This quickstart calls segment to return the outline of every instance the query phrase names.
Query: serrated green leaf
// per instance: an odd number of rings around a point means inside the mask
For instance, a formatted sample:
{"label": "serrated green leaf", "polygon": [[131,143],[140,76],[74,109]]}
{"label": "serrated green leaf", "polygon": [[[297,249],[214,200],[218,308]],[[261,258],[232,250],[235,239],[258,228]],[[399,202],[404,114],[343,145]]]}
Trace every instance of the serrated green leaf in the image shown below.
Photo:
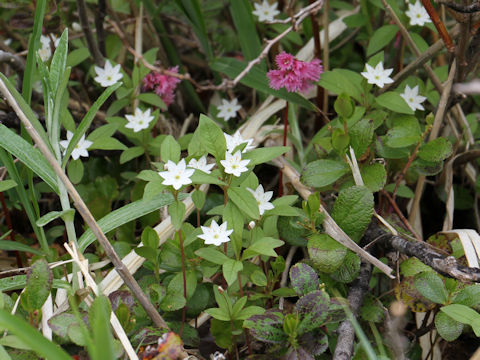
{"label": "serrated green leaf", "polygon": [[296,263],[290,270],[289,274],[291,282],[291,285],[298,295],[301,296],[317,290],[318,290],[319,286],[319,280],[318,276],[313,268],[308,265],[304,263]]}
{"label": "serrated green leaf", "polygon": [[431,271],[433,270],[428,266],[422,263],[421,261],[414,257],[412,257],[400,263],[400,271],[402,275],[407,277],[414,276],[422,272]]}
{"label": "serrated green leaf", "polygon": [[362,119],[355,124],[349,131],[350,139],[350,143],[355,152],[356,157],[359,158],[364,154],[370,145],[373,141],[374,127],[373,120],[366,119]]}
{"label": "serrated green leaf", "polygon": [[432,162],[436,162],[441,161],[447,158],[451,154],[452,150],[452,146],[450,142],[446,139],[442,137],[440,137],[429,142],[420,147],[418,152],[418,156],[423,160]]}
{"label": "serrated green leaf", "polygon": [[383,188],[387,179],[387,175],[384,164],[379,163],[370,164],[362,167],[360,171],[365,186],[372,192],[377,192]]}
{"label": "serrated green leaf", "polygon": [[322,187],[327,186],[333,183],[337,180],[344,175],[349,172],[349,168],[343,161],[339,160],[338,161],[327,159],[321,159],[308,163],[305,169],[302,174],[302,181],[305,185],[315,187]]}
{"label": "serrated green leaf", "polygon": [[340,267],[334,272],[330,275],[334,280],[345,283],[349,283],[356,279],[358,276],[361,261],[358,255],[351,251],[347,251],[347,253]]}
{"label": "serrated green leaf", "polygon": [[374,199],[372,193],[365,186],[352,186],[340,192],[334,206],[331,216],[335,221],[354,241],[358,242],[362,236],[368,225],[374,212]]}
{"label": "serrated green leaf", "polygon": [[435,316],[435,327],[439,334],[442,338],[448,341],[453,341],[457,339],[462,333],[464,326],[462,323],[455,320],[449,316],[444,312],[438,312]]}
{"label": "serrated green leaf", "polygon": [[284,316],[278,310],[270,309],[263,314],[259,315],[255,315],[245,320],[243,326],[249,329],[251,334],[258,340],[268,343],[279,344],[285,344],[288,338],[287,334],[283,330],[283,324]]}
{"label": "serrated green leaf", "polygon": [[46,260],[42,258],[35,262],[27,274],[27,281],[26,288],[22,296],[25,300],[25,304],[29,306],[29,311],[37,310],[41,308],[49,295],[52,287],[53,275]]}
{"label": "serrated green leaf", "polygon": [[409,146],[415,144],[419,142],[421,138],[421,132],[418,120],[415,116],[403,116],[398,118],[394,120],[393,128],[388,131],[386,139],[386,144],[393,148],[397,148]]}
{"label": "serrated green leaf", "polygon": [[442,280],[436,273],[430,272],[424,272],[417,275],[414,280],[414,284],[416,289],[425,297],[431,301],[435,303],[442,304],[446,303],[448,297],[448,293]]}
{"label": "serrated green leaf", "polygon": [[328,235],[326,234],[314,234],[309,238],[307,246],[308,252],[314,266],[319,271],[327,273],[331,273],[338,269],[342,263],[347,253],[347,249],[342,245]]}
{"label": "serrated green leaf", "polygon": [[459,291],[452,301],[453,303],[460,304],[471,307],[477,306],[480,302],[480,284],[467,285],[464,289]]}

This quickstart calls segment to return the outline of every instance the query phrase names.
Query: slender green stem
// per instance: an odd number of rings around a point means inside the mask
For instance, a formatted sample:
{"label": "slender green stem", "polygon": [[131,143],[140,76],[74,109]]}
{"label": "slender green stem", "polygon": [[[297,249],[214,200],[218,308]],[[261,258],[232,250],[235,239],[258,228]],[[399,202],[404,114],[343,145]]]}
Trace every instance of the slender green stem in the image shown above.
{"label": "slender green stem", "polygon": [[[180,245],[182,264],[183,286],[185,301],[187,301],[187,290],[186,279],[185,258],[183,240],[181,232],[181,230],[178,230],[178,234],[180,243]],[[186,319],[186,306],[184,306],[182,310],[182,322],[180,330],[180,336],[182,335],[184,326]]]}

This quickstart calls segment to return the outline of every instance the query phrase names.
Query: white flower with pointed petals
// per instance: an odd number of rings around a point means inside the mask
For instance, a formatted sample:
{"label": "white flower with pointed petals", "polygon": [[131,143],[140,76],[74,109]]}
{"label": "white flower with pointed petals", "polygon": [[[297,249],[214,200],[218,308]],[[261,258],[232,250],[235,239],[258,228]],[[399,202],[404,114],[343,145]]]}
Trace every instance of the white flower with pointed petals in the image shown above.
{"label": "white flower with pointed petals", "polygon": [[237,113],[241,108],[240,104],[239,106],[237,98],[234,98],[231,102],[228,101],[224,99],[222,99],[222,105],[218,106],[217,108],[220,112],[216,115],[220,118],[222,118],[226,121],[227,121],[231,118],[235,118],[237,115]]}
{"label": "white flower with pointed petals", "polygon": [[206,244],[212,244],[218,246],[229,241],[230,241],[229,235],[234,231],[232,230],[227,230],[227,223],[226,221],[219,225],[218,226],[217,222],[213,219],[209,227],[201,226],[203,234],[197,236],[204,240]]}
{"label": "white flower with pointed petals", "polygon": [[269,191],[265,192],[263,187],[264,186],[260,185],[255,189],[257,190],[253,190],[249,188],[246,189],[251,192],[255,198],[259,207],[259,211],[260,215],[263,215],[266,210],[270,210],[274,208],[274,205],[270,202],[268,201],[272,198],[273,194],[273,191]]}
{"label": "white flower with pointed petals", "polygon": [[413,6],[410,2],[408,5],[408,10],[404,13],[409,17],[410,21],[410,25],[415,25],[424,26],[425,22],[426,23],[432,22],[427,12],[422,4],[417,0]]}
{"label": "white flower with pointed petals", "polygon": [[37,50],[37,52],[40,58],[43,62],[47,62],[50,58],[52,54],[52,52],[50,46],[42,46],[41,48]]}
{"label": "white flower with pointed petals", "polygon": [[188,167],[205,172],[205,173],[209,174],[211,173],[211,169],[215,166],[215,163],[209,164],[207,164],[207,160],[206,156],[202,156],[201,158],[197,160],[198,159],[193,158],[189,161],[188,166]]}
{"label": "white flower with pointed petals", "polygon": [[128,122],[125,126],[127,128],[133,129],[134,132],[137,132],[143,129],[144,129],[148,128],[149,124],[154,118],[154,117],[151,113],[151,109],[149,108],[143,112],[140,108],[136,107],[134,115],[125,115],[126,118]]}
{"label": "white flower with pointed petals", "polygon": [[383,69],[383,63],[379,62],[374,69],[370,64],[366,64],[366,72],[362,72],[361,75],[367,79],[369,84],[374,84],[381,88],[386,84],[393,83],[393,79],[388,76],[393,72],[393,69]]}
{"label": "white flower with pointed petals", "polygon": [[224,133],[225,141],[226,139],[227,151],[232,153],[234,149],[238,146],[244,143],[248,143],[247,144],[243,150],[242,153],[244,153],[255,148],[255,146],[251,144],[253,143],[253,139],[243,139],[240,133],[241,132],[237,130],[234,134],[235,135],[231,135]]}
{"label": "white flower with pointed petals", "polygon": [[227,151],[225,155],[225,160],[220,160],[220,162],[224,168],[225,173],[232,174],[238,178],[243,172],[249,171],[246,166],[250,161],[249,159],[245,160],[242,160],[241,153],[242,152],[238,151],[233,155]]}
{"label": "white flower with pointed petals", "polygon": [[164,185],[171,185],[175,190],[179,190],[183,185],[187,185],[192,183],[192,180],[190,178],[193,174],[195,170],[193,169],[187,169],[185,159],[181,159],[179,163],[177,164],[170,160],[169,159],[165,165],[165,169],[168,171],[160,172],[159,171],[159,175],[164,179],[162,183]]}
{"label": "white flower with pointed petals", "polygon": [[123,76],[120,71],[120,63],[113,67],[109,60],[106,60],[104,68],[96,66],[94,68],[97,75],[94,79],[96,81],[103,87],[108,87],[117,83]]}
{"label": "white flower with pointed petals", "polygon": [[407,84],[404,91],[405,92],[399,95],[406,101],[406,102],[409,107],[414,111],[417,109],[420,110],[424,110],[424,106],[420,104],[426,100],[426,97],[418,95],[419,88],[418,85],[413,88],[410,88]]}
{"label": "white flower with pointed petals", "polygon": [[[85,135],[83,135],[77,143],[73,150],[71,154],[71,157],[75,160],[77,160],[80,156],[84,157],[88,157],[89,155],[87,149],[94,143],[88,140],[85,140]],[[73,133],[69,131],[67,131],[67,140],[63,140],[58,143],[64,148],[63,156],[64,155],[66,154],[66,149],[67,149],[70,142],[73,137]]]}
{"label": "white flower with pointed petals", "polygon": [[261,22],[265,22],[265,21],[269,22],[274,21],[275,16],[276,16],[281,13],[277,9],[277,3],[275,2],[271,6],[267,0],[263,0],[262,4],[254,3],[255,9],[252,13],[257,16],[259,21]]}

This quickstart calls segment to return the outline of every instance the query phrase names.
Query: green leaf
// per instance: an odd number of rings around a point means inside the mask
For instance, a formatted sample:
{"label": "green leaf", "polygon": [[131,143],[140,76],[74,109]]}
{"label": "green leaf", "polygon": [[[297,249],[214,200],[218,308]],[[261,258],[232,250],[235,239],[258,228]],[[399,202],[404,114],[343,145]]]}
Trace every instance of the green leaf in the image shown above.
{"label": "green leaf", "polygon": [[203,207],[205,203],[206,199],[206,194],[202,191],[196,188],[192,194],[192,199],[195,206],[197,210],[201,210]]}
{"label": "green leaf", "polygon": [[273,147],[266,147],[254,149],[242,155],[242,159],[250,159],[249,166],[253,166],[259,164],[265,163],[280,156],[290,150],[290,147],[286,146],[287,147],[281,146],[277,146]]}
{"label": "green leaf", "polygon": [[231,259],[227,259],[223,264],[222,267],[223,275],[225,279],[227,282],[228,286],[230,286],[237,280],[237,276],[238,272],[243,270],[243,263],[240,261],[235,260]]}
{"label": "green leaf", "polygon": [[230,1],[230,11],[236,30],[236,36],[240,44],[243,55],[247,61],[253,60],[255,58],[262,52],[262,48],[259,36],[256,29],[257,29],[252,13],[253,9],[249,1],[247,0]]}
{"label": "green leaf", "polygon": [[464,325],[460,322],[456,321],[444,312],[438,312],[435,317],[435,327],[441,337],[447,341],[453,341],[457,339],[462,333]]}
{"label": "green leaf", "polygon": [[[414,198],[414,193],[408,186],[404,185],[399,185],[397,189],[397,196],[407,198]],[[384,189],[389,192],[393,193],[396,184],[392,183],[387,185],[386,185]]]}
{"label": "green leaf", "polygon": [[225,186],[227,184],[221,180],[216,176],[212,174],[208,174],[200,170],[195,170],[194,174],[192,175],[190,179],[191,179],[193,184],[213,184],[221,186]]}
{"label": "green leaf", "polygon": [[224,222],[227,222],[227,228],[232,229],[231,239],[233,248],[236,255],[239,256],[242,248],[242,237],[244,225],[245,217],[238,207],[231,201],[228,201],[226,206],[225,206],[222,214]]}
{"label": "green leaf", "polygon": [[377,192],[383,188],[387,179],[387,175],[384,164],[378,163],[374,163],[362,167],[360,170],[362,178],[366,187],[372,192]]}
{"label": "green leaf", "polygon": [[285,344],[289,340],[283,329],[284,317],[282,313],[273,309],[269,309],[263,314],[259,315],[255,315],[245,320],[243,326],[249,329],[253,337],[263,342],[277,344]]}
{"label": "green leaf", "polygon": [[284,244],[284,242],[280,240],[274,238],[268,237],[263,237],[254,243],[245,250],[242,256],[243,261],[244,260],[254,256],[258,254],[263,255],[275,257],[278,256],[274,249]]}
{"label": "green leaf", "polygon": [[417,117],[411,116],[403,116],[395,119],[393,128],[388,131],[386,141],[386,145],[393,148],[397,148],[409,146],[415,144],[419,142],[421,138],[421,132]]}
{"label": "green leaf", "polygon": [[164,111],[168,109],[161,97],[154,93],[143,93],[138,95],[137,94],[137,99],[147,104],[152,105],[159,108]]}
{"label": "green leaf", "polygon": [[[141,217],[173,202],[173,196],[170,194],[159,194],[154,197],[149,199],[138,200],[113,211],[98,221],[98,224],[104,233],[107,233],[112,230],[131,221]],[[89,229],[84,232],[78,241],[80,250],[83,252],[91,243],[95,241],[95,236],[92,231]]]}
{"label": "green leaf", "polygon": [[457,295],[453,298],[452,303],[460,304],[471,307],[477,306],[480,302],[480,284],[472,284],[474,285],[469,285],[459,291]]}
{"label": "green leaf", "polygon": [[346,121],[346,119],[352,116],[355,108],[355,105],[348,94],[344,93],[341,93],[337,98],[334,103],[334,108],[337,114],[344,119],[341,121]]}
{"label": "green leaf", "polygon": [[336,201],[331,215],[334,220],[355,242],[359,241],[371,220],[371,218],[374,212],[374,199],[372,194],[365,186],[352,186],[340,192]]}
{"label": "green leaf", "polygon": [[314,234],[309,238],[307,246],[308,252],[314,266],[319,272],[331,273],[337,270],[341,265],[347,253],[347,249],[342,245],[328,235],[326,234]]}
{"label": "green leaf", "polygon": [[71,356],[66,353],[61,347],[45,338],[42,334],[16,315],[11,315],[7,310],[0,309],[0,327],[7,330],[15,335],[43,358],[50,360],[71,360]]}
{"label": "green leaf", "polygon": [[41,178],[58,194],[57,178],[55,173],[50,165],[37,148],[35,148],[21,137],[2,124],[0,124],[0,146],[16,157]]}
{"label": "green leaf", "polygon": [[127,162],[144,154],[145,153],[145,149],[143,147],[139,146],[133,146],[123,151],[120,156],[120,164],[123,164]]}
{"label": "green leaf", "polygon": [[176,140],[171,135],[167,135],[162,142],[161,146],[161,150],[160,152],[162,161],[166,163],[169,160],[173,161],[174,163],[178,163],[180,159],[180,154],[181,150],[180,146]]}
{"label": "green leaf", "polygon": [[253,219],[260,219],[259,208],[257,202],[255,198],[251,192],[243,188],[237,187],[230,187],[227,191],[228,196],[231,201],[244,213],[248,216]]}
{"label": "green leaf", "polygon": [[244,308],[240,311],[240,313],[234,318],[237,320],[245,320],[255,315],[261,315],[265,313],[265,308],[258,306],[249,306]]}
{"label": "green leaf", "polygon": [[158,263],[157,250],[156,248],[152,248],[148,246],[145,246],[141,247],[137,247],[134,249],[135,253],[144,258],[150,261],[155,264]]}
{"label": "green leaf", "polygon": [[79,158],[80,159],[73,160],[73,159],[68,163],[67,168],[67,173],[69,178],[72,182],[74,184],[78,184],[82,180],[84,173],[84,168],[82,160]]}
{"label": "green leaf", "polygon": [[261,269],[255,269],[250,275],[250,279],[252,282],[254,284],[258,286],[267,286],[268,282],[267,278],[263,271],[259,270]]}
{"label": "green leaf", "polygon": [[380,106],[395,112],[403,114],[413,114],[414,112],[400,95],[398,92],[389,91],[375,97],[375,102]]}
{"label": "green leaf", "polygon": [[305,185],[315,187],[322,187],[327,186],[333,183],[344,175],[349,172],[349,168],[343,161],[339,160],[338,161],[327,159],[321,159],[308,163],[302,174],[302,181]]}
{"label": "green leaf", "polygon": [[347,133],[346,135],[343,130],[339,128],[334,129],[334,130],[332,134],[332,146],[339,154],[343,154],[345,151],[350,142],[350,137]]}
{"label": "green leaf", "polygon": [[480,320],[480,314],[473,309],[467,306],[459,304],[452,304],[445,306],[441,307],[440,310],[449,316],[456,321],[468,325],[472,325],[474,321]]}
{"label": "green leaf", "polygon": [[328,310],[330,303],[330,297],[324,290],[317,290],[300,297],[295,306],[295,310],[300,316],[301,321],[297,329],[298,333],[301,334],[311,331],[322,326],[326,319],[328,314]]}
{"label": "green leaf", "polygon": [[103,150],[126,150],[127,146],[122,143],[118,140],[114,138],[110,137],[104,137],[95,141],[89,148],[89,150],[96,150],[94,149]]}
{"label": "green leaf", "polygon": [[[225,155],[226,149],[226,142],[223,131],[220,128],[216,123],[205,115],[201,114],[198,127],[196,130],[192,139],[191,144],[195,141],[199,141],[204,148],[217,159],[223,159]],[[189,154],[192,155],[194,154],[190,151],[190,144],[189,146]]]}
{"label": "green leaf", "polygon": [[74,67],[78,65],[89,57],[90,55],[89,51],[87,47],[83,47],[73,50],[68,54],[67,59],[66,66],[70,67]]}
{"label": "green leaf", "polygon": [[[184,289],[183,287],[184,281],[182,272],[179,272],[172,278],[168,285],[168,289],[167,294],[174,292],[183,294]],[[187,300],[191,298],[195,291],[197,284],[197,278],[194,270],[187,270],[186,273],[186,278]]]}
{"label": "green leaf", "polygon": [[374,127],[373,120],[367,119],[362,119],[355,124],[349,131],[350,139],[350,143],[355,152],[356,157],[359,158],[364,154],[370,145],[373,141]]}
{"label": "green leaf", "polygon": [[113,339],[110,327],[111,306],[108,297],[101,295],[96,297],[89,310],[89,323],[92,330],[93,339],[98,346],[94,346],[94,352],[92,360],[111,359],[115,358],[114,354]]}
{"label": "green leaf", "polygon": [[359,102],[363,102],[362,95],[364,91],[361,86],[362,80],[362,76],[355,72],[350,70],[342,69],[335,69],[331,71],[327,71],[323,73],[320,80],[318,84],[326,89],[330,92],[339,95],[343,93],[347,94],[352,97]]}
{"label": "green leaf", "polygon": [[[272,95],[276,97],[301,106],[309,110],[315,111],[316,107],[312,103],[302,96],[296,93],[287,92],[285,89],[275,90],[269,87],[266,72],[258,66],[254,66],[239,82],[246,86],[255,89],[268,95]],[[233,58],[220,58],[211,64],[211,68],[216,71],[222,72],[232,79],[233,79],[244,70],[247,64]]]}
{"label": "green leaf", "polygon": [[360,260],[359,256],[355,253],[351,251],[347,251],[347,253],[340,267],[334,272],[329,275],[338,282],[349,283],[355,280],[358,276],[360,268]]}
{"label": "green leaf", "polygon": [[376,30],[373,34],[369,40],[366,57],[368,57],[382,49],[392,41],[398,31],[398,27],[395,25],[385,25]]}
{"label": "green leaf", "polygon": [[49,70],[49,80],[51,88],[55,93],[59,89],[59,85],[66,67],[67,56],[68,50],[68,28],[65,28],[59,40],[58,44],[54,53],[52,59]]}
{"label": "green leaf", "polygon": [[200,257],[213,263],[221,265],[229,259],[225,254],[211,247],[205,247],[199,249],[195,251],[195,254]]}
{"label": "green leaf", "polygon": [[177,200],[168,206],[168,212],[171,217],[171,221],[173,226],[176,231],[180,230],[182,225],[186,210],[185,204],[181,201]]}
{"label": "green leaf", "polygon": [[64,167],[76,145],[83,135],[86,133],[99,109],[112,93],[123,84],[119,82],[107,88],[106,88],[100,96],[94,103],[90,108],[87,113],[82,120],[69,143],[62,161],[62,166]]}
{"label": "green leaf", "polygon": [[60,217],[68,216],[72,216],[76,210],[72,209],[67,209],[69,210],[57,211],[52,211],[46,214],[39,218],[36,222],[37,226],[44,226],[46,225],[52,221]]}
{"label": "green leaf", "polygon": [[186,302],[186,300],[183,294],[183,286],[182,288],[182,292],[169,292],[162,300],[160,304],[160,309],[167,312],[174,311],[181,309],[185,306]]}
{"label": "green leaf", "polygon": [[214,318],[218,320],[225,321],[230,321],[230,317],[229,315],[224,309],[220,308],[208,308],[210,309],[206,309],[205,312]]}
{"label": "green leaf", "polygon": [[25,291],[21,296],[25,299],[25,303],[29,306],[29,311],[37,310],[40,309],[50,294],[50,291],[52,287],[53,275],[46,260],[42,258],[36,261],[28,272],[27,275],[27,283]]}
{"label": "green leaf", "polygon": [[416,289],[425,297],[431,301],[435,303],[442,304],[446,304],[448,297],[448,293],[442,280],[436,273],[428,271],[430,272],[424,272],[417,275],[414,280],[414,284]]}
{"label": "green leaf", "polygon": [[9,251],[18,251],[27,252],[38,255],[43,255],[43,253],[39,250],[28,245],[16,241],[0,240],[0,250]]}
{"label": "green leaf", "polygon": [[438,138],[433,140],[421,146],[418,152],[418,156],[423,160],[432,162],[436,162],[441,161],[447,158],[452,152],[452,145],[447,139],[443,137]]}
{"label": "green leaf", "polygon": [[10,179],[6,179],[8,180],[4,180],[0,181],[0,192],[3,192],[8,190],[17,186],[17,184],[14,180]]}
{"label": "green leaf", "polygon": [[317,274],[313,268],[308,265],[304,263],[296,263],[290,270],[289,274],[291,281],[291,285],[298,295],[298,296],[302,296],[311,292],[315,291],[319,289],[319,279]]}
{"label": "green leaf", "polygon": [[141,240],[144,246],[148,246],[152,249],[157,249],[159,245],[159,237],[157,233],[154,229],[149,226],[146,226],[143,231],[141,236]]}

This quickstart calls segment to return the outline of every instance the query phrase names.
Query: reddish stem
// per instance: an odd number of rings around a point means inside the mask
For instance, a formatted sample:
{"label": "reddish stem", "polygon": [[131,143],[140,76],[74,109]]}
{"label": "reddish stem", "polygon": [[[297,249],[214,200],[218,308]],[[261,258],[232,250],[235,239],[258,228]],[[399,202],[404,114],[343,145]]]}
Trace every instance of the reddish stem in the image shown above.
{"label": "reddish stem", "polygon": [[421,0],[424,7],[429,15],[439,34],[444,42],[447,49],[450,53],[455,53],[455,47],[450,36],[447,31],[445,26],[439,16],[432,4],[430,0]]}

